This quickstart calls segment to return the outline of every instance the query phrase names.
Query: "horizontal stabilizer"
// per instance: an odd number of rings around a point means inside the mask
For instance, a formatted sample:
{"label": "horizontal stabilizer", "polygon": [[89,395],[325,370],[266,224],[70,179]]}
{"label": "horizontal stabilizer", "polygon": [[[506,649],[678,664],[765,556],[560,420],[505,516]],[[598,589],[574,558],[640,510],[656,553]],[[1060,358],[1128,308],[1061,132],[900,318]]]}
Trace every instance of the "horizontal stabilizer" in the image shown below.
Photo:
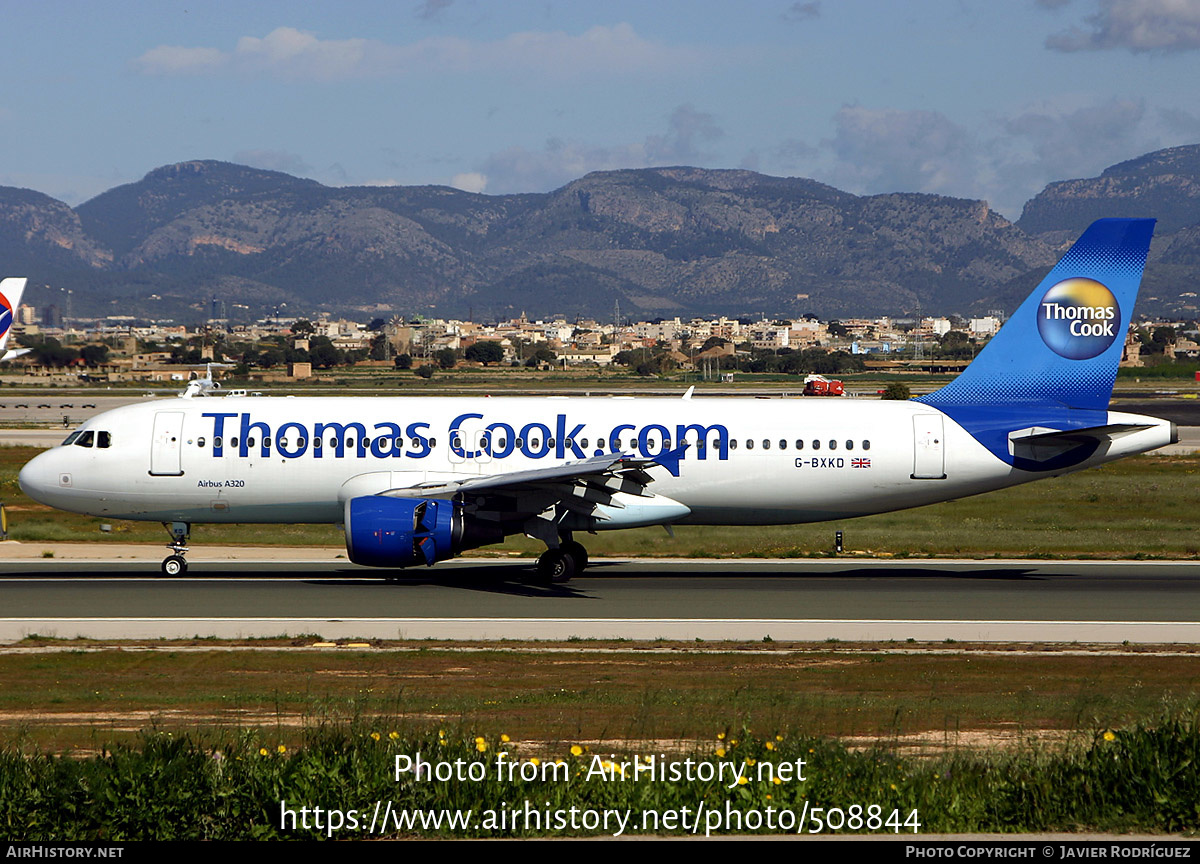
{"label": "horizontal stabilizer", "polygon": [[1061,430],[1033,427],[1014,431],[1008,435],[1010,454],[1020,459],[1042,462],[1055,458],[1078,447],[1086,446],[1094,450],[1096,446],[1117,437],[1151,427],[1155,424],[1137,423],[1115,423],[1074,429]]}

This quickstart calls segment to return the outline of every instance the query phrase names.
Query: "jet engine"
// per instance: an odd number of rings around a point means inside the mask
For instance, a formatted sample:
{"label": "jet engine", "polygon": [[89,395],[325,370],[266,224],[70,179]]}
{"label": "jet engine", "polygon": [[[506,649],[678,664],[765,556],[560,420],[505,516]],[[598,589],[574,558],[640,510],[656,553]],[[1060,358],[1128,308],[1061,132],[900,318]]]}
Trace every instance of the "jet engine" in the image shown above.
{"label": "jet engine", "polygon": [[344,516],[344,529],[349,559],[356,564],[383,567],[402,567],[418,564],[430,565],[453,556],[466,549],[503,541],[505,532],[499,523],[487,522],[465,515],[460,504],[447,500],[394,498],[385,496],[360,496],[346,501]]}

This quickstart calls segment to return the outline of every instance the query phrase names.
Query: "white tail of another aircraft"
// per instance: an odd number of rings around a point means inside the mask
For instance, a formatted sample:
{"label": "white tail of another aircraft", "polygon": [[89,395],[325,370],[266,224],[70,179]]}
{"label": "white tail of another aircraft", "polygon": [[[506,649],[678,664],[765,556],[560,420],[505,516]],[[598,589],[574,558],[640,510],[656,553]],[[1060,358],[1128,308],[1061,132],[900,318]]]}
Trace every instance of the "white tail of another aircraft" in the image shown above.
{"label": "white tail of another aircraft", "polygon": [[25,277],[9,277],[0,282],[0,352],[3,352],[0,362],[8,361],[29,353],[30,349],[19,349],[11,351],[6,350],[12,327],[27,281]]}

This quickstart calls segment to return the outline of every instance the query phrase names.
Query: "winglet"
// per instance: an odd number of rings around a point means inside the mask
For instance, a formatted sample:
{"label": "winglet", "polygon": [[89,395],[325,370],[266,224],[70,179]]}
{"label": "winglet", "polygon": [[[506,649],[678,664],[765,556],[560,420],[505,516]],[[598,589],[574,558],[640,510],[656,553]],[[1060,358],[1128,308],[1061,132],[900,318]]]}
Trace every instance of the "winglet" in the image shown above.
{"label": "winglet", "polygon": [[690,400],[692,397],[695,390],[695,385],[691,385],[682,397],[683,400]]}
{"label": "winglet", "polygon": [[688,447],[687,443],[683,443],[673,450],[659,454],[648,459],[649,463],[656,464],[667,469],[672,476],[676,477],[680,477],[680,463]]}

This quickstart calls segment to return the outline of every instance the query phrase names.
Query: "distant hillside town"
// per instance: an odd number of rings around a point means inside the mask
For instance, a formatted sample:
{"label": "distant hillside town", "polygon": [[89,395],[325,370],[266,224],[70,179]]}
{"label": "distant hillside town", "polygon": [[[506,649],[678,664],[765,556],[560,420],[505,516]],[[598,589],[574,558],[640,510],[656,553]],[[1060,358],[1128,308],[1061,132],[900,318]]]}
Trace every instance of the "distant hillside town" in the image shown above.
{"label": "distant hillside town", "polygon": [[[867,370],[949,372],[963,368],[1003,324],[1001,313],[966,319],[954,317],[798,319],[661,318],[651,321],[531,320],[525,315],[495,324],[437,318],[375,317],[367,323],[321,314],[308,318],[270,316],[249,324],[234,324],[220,317],[195,326],[137,321],[124,316],[65,319],[57,306],[21,306],[14,329],[16,342],[33,350],[0,371],[5,376],[51,383],[80,381],[113,382],[187,381],[210,363],[222,363],[220,375],[251,381],[303,381],[348,367],[409,371],[425,377],[458,367],[619,369],[645,376],[691,371],[713,379],[732,373],[837,374]],[[1200,355],[1196,321],[1143,321],[1130,328],[1122,365],[1139,367],[1149,360],[1190,359]]]}

